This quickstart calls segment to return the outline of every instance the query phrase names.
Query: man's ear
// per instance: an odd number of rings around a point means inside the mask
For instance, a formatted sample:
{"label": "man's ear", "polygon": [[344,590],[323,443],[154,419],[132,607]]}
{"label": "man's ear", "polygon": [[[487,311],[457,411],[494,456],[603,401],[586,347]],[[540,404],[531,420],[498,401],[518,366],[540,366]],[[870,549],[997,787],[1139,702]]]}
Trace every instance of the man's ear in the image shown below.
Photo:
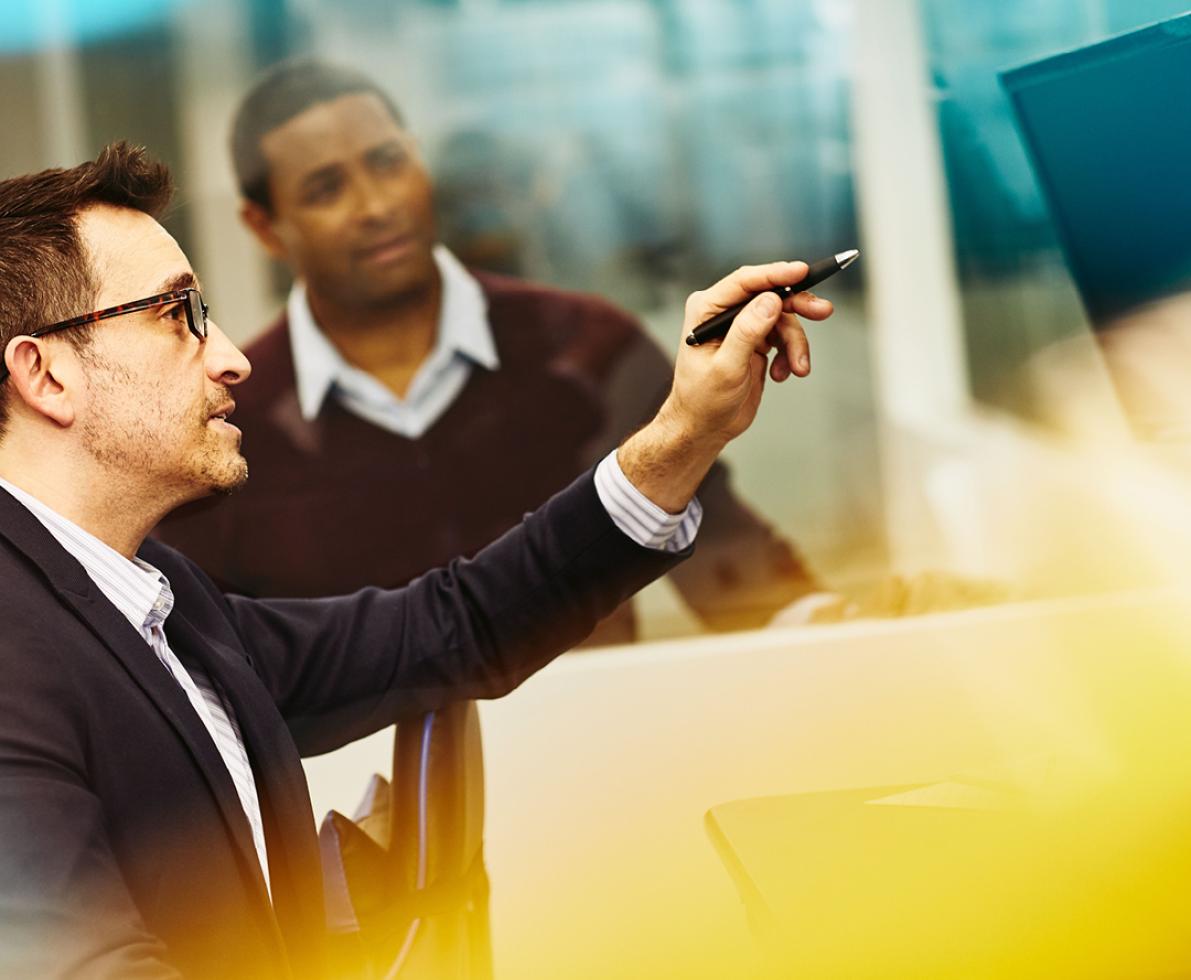
{"label": "man's ear", "polygon": [[240,202],[239,215],[243,223],[272,258],[285,262],[289,255],[283,243],[274,230],[273,217],[268,210],[256,202],[245,199]]}
{"label": "man's ear", "polygon": [[70,388],[55,372],[56,368],[64,377],[70,374],[65,358],[59,358],[55,365],[54,346],[40,339],[19,335],[11,340],[4,350],[4,360],[9,372],[8,384],[27,411],[48,419],[65,428],[73,424],[76,412]]}

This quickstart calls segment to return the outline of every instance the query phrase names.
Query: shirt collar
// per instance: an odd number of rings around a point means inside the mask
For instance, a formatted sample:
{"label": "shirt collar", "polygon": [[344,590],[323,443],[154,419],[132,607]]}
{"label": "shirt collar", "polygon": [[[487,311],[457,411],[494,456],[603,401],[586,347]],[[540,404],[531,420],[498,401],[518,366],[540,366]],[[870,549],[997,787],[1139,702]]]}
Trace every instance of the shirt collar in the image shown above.
{"label": "shirt collar", "polygon": [[[456,352],[489,370],[496,370],[500,364],[487,314],[487,301],[480,284],[445,246],[436,245],[432,253],[443,283],[435,347],[427,361]],[[294,284],[287,301],[287,314],[299,404],[303,418],[310,421],[316,418],[328,394],[339,380],[356,369],[346,361],[318,326],[310,309],[304,284],[299,281]]]}
{"label": "shirt collar", "polygon": [[43,525],[62,547],[78,561],[101,592],[137,630],[164,622],[173,606],[173,596],[166,578],[159,570],[138,557],[130,560],[96,537],[62,516],[29,493],[0,478],[0,485],[27,508]]}

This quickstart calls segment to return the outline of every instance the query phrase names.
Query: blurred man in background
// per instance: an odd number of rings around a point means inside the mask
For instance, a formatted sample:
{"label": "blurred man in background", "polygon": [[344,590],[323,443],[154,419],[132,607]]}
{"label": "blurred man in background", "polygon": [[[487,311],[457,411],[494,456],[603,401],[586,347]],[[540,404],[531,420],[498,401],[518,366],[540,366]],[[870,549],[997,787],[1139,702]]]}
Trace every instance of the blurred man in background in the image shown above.
{"label": "blurred man in background", "polygon": [[[355,71],[302,61],[284,63],[265,74],[243,100],[233,122],[232,159],[243,198],[241,216],[268,254],[288,265],[296,280],[283,315],[246,351],[256,370],[240,398],[237,418],[253,452],[253,480],[241,494],[177,515],[160,530],[226,587],[253,595],[311,596],[347,592],[366,585],[396,586],[460,554],[469,554],[513,525],[535,504],[562,487],[651,417],[670,389],[670,363],[630,316],[601,300],[467,269],[438,241],[431,179],[395,104],[373,81]],[[698,555],[672,573],[671,580],[705,625],[715,629],[757,628],[817,586],[796,552],[731,492],[726,467],[717,463],[698,492],[705,511]],[[632,609],[626,604],[600,626],[590,643],[625,642],[637,635]]]}

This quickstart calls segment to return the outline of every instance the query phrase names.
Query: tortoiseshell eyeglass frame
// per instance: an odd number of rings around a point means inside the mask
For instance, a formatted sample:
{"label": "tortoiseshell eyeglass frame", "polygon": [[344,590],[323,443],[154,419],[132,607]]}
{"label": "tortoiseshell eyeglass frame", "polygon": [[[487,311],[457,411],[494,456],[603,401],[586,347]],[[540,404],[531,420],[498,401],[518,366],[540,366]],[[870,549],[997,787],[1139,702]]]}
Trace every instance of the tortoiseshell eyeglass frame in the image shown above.
{"label": "tortoiseshell eyeglass frame", "polygon": [[[109,308],[81,315],[40,328],[27,336],[38,338],[60,331],[109,318],[184,301],[189,330],[201,343],[206,340],[208,333],[208,308],[197,288],[189,287],[155,295]],[[0,361],[0,384],[8,378],[7,367]]]}

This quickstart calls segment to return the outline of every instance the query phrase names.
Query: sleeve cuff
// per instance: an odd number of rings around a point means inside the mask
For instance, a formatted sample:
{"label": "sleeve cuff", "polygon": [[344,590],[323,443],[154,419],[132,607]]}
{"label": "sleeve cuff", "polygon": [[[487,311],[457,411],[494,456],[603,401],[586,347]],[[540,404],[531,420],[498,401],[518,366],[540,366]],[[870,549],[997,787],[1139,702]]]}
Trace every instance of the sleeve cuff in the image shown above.
{"label": "sleeve cuff", "polygon": [[694,540],[702,519],[702,507],[697,499],[693,499],[680,514],[671,514],[656,505],[639,491],[624,474],[620,467],[615,449],[596,466],[595,483],[598,496],[616,526],[633,541],[644,547],[673,553],[686,549]]}

